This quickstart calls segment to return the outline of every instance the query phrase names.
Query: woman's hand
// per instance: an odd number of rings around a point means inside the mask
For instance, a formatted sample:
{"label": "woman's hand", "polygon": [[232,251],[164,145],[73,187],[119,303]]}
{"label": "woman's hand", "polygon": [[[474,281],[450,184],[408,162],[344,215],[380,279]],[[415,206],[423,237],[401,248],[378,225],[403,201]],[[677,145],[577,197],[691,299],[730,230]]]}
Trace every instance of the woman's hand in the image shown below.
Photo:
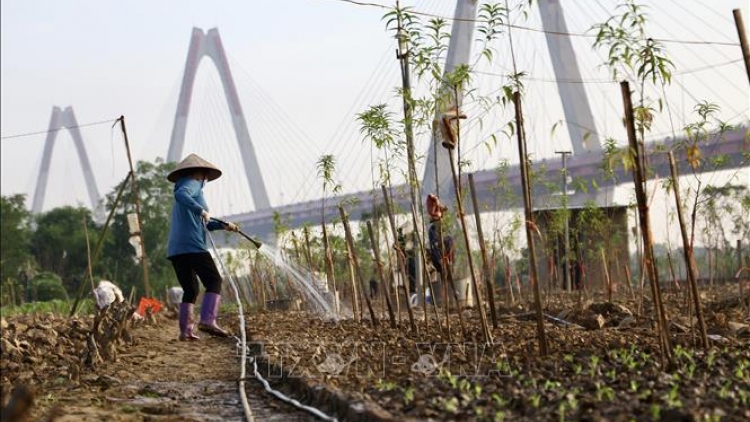
{"label": "woman's hand", "polygon": [[201,213],[201,217],[204,223],[204,224],[208,224],[208,223],[211,219],[210,215],[207,210],[203,210]]}

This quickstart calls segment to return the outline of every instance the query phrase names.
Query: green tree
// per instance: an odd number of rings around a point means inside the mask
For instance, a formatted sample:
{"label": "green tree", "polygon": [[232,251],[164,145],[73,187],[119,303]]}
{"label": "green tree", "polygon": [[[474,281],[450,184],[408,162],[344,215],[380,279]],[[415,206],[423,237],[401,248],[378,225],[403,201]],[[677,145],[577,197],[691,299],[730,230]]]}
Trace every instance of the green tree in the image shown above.
{"label": "green tree", "polygon": [[62,280],[63,285],[69,293],[75,292],[82,278],[87,272],[88,264],[86,240],[83,224],[87,225],[90,239],[95,239],[99,230],[92,218],[91,211],[84,207],[65,206],[53,209],[36,217],[35,221],[37,226],[31,237],[31,249],[41,270],[57,274]]}
{"label": "green tree", "polygon": [[68,295],[60,277],[53,273],[45,272],[35,277],[32,281],[33,289],[33,299],[40,302],[45,302],[55,300],[68,300]]}
{"label": "green tree", "polygon": [[30,213],[25,206],[25,195],[0,196],[0,230],[2,234],[0,238],[0,283],[4,286],[16,285],[20,281],[27,282],[30,275],[27,270],[31,268],[32,255],[30,249],[31,230],[30,225]]}

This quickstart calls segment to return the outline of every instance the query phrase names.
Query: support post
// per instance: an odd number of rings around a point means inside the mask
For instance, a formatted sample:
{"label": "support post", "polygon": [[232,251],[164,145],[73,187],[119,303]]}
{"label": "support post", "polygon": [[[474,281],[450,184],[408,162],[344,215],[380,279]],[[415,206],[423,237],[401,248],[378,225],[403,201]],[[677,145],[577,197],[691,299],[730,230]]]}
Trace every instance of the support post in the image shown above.
{"label": "support post", "polygon": [[700,333],[702,346],[707,352],[709,347],[706,328],[703,315],[697,283],[697,270],[692,248],[689,242],[688,236],[682,209],[682,204],[676,163],[673,152],[669,150],[669,158],[671,173],[677,212],[683,244],[683,251],[691,293],[694,301],[694,305]]}
{"label": "support post", "polygon": [[[380,259],[380,251],[377,243],[375,239],[373,227],[371,221],[368,220],[366,223],[373,253],[374,254],[376,266],[384,295],[390,321],[390,327],[395,329],[397,326],[395,315],[392,306],[390,298],[390,290],[388,287],[388,281],[384,275],[382,263]],[[412,319],[412,329],[415,329]]]}
{"label": "support post", "polygon": [[733,14],[739,38],[743,56],[743,58],[749,82],[750,80],[750,49],[741,13],[740,9],[734,9]]}
{"label": "support post", "polygon": [[150,289],[148,267],[148,260],[146,252],[145,241],[143,233],[144,228],[141,213],[141,203],[138,189],[137,176],[133,164],[130,147],[125,124],[124,116],[120,116],[119,120],[124,139],[131,174],[132,192],[133,192],[135,208],[138,222],[141,253],[141,262],[143,270],[143,279],[145,294],[146,297],[150,297],[151,294]]}
{"label": "support post", "polygon": [[533,219],[530,189],[528,153],[527,155],[526,144],[520,92],[516,90],[513,95],[513,100],[515,108],[516,131],[519,148],[519,164],[521,175],[521,180],[524,199],[525,229],[528,246],[530,274],[530,281],[534,294],[536,313],[539,348],[540,355],[545,357],[548,353],[546,338],[537,271],[537,265],[532,231]]}
{"label": "support post", "polygon": [[649,210],[647,194],[645,188],[645,171],[643,167],[642,144],[637,141],[633,115],[633,109],[629,84],[626,80],[620,83],[625,113],[625,120],[629,145],[633,156],[634,168],[633,175],[638,211],[644,246],[644,258],[646,270],[648,274],[650,282],[655,315],[659,331],[660,345],[663,360],[671,367],[672,363],[672,357],[671,344],[662,301],[655,259],[653,251],[653,241],[649,215]]}
{"label": "support post", "polygon": [[[410,73],[410,53],[408,49],[406,35],[402,26],[401,18],[401,14],[397,13],[398,25],[398,30],[397,34],[398,42],[398,46],[397,57],[400,62],[400,67],[402,79],[402,96],[404,115],[404,131],[406,140],[409,190],[411,203],[413,204],[414,209],[418,211],[419,215],[412,213],[412,222],[416,231],[419,221],[423,221],[423,216],[421,202],[421,198],[420,183],[416,171],[413,129],[413,112],[411,92]],[[416,272],[415,285],[417,292],[422,292],[422,301],[426,311],[426,300],[423,293],[424,278],[422,269],[425,264],[421,258],[421,254],[415,256]],[[400,4],[397,0],[397,8],[400,8]]]}
{"label": "support post", "polygon": [[[371,324],[374,328],[379,326],[379,321],[374,312],[369,296],[365,293],[366,289],[365,288],[361,270],[355,251],[353,237],[350,228],[347,214],[341,205],[339,209],[345,233],[346,241],[349,248],[350,257],[354,267],[357,278],[360,284],[361,293],[364,297],[371,319]],[[354,284],[357,281],[353,281]]]}

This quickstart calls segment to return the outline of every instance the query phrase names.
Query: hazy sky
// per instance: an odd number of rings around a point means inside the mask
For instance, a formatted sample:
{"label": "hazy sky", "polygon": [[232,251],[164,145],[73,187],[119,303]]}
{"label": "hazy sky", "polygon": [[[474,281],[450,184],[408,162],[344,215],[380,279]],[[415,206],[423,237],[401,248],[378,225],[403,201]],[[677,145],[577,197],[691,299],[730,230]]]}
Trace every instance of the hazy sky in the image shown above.
{"label": "hazy sky", "polygon": [[[337,156],[344,191],[364,189],[371,177],[370,145],[363,143],[354,116],[369,105],[392,101],[398,71],[392,37],[381,20],[384,10],[331,0],[223,1],[132,0],[121,2],[70,0],[3,0],[0,4],[1,32],[1,61],[2,194],[27,193],[29,207],[39,169],[46,134],[8,138],[14,135],[46,131],[53,106],[72,106],[80,124],[112,120],[124,114],[135,160],[165,157],[192,27],[219,29],[250,128],[272,205],[320,197],[313,165],[322,154],[332,153]],[[695,102],[703,99],[719,103],[724,119],[736,124],[748,120],[748,85],[739,47],[670,43],[678,71],[668,94],[676,130],[691,119],[690,112]],[[234,176],[241,170],[221,84],[209,60],[202,61],[193,98],[185,152],[196,151],[232,174],[219,180],[214,200],[218,215],[249,211],[253,206],[243,178]],[[644,0],[651,8],[654,36],[667,39],[738,42],[731,9],[740,8],[748,26],[750,17],[747,0]],[[535,124],[529,130],[532,136],[552,138],[549,142],[532,144],[529,149],[540,158],[569,145],[564,129],[549,137],[550,128],[563,118],[543,34],[519,31],[515,35],[520,65],[534,78],[528,82],[527,119]],[[599,67],[602,55],[592,51],[590,37],[573,40],[597,121],[597,130],[605,135],[621,136],[619,124],[621,102],[616,84],[607,83],[607,72]],[[106,124],[81,128],[101,195],[107,194],[128,171],[121,135]],[[58,135],[44,208],[88,202],[71,137],[64,130]],[[476,129],[476,144],[466,152],[477,169],[494,167],[500,159],[513,159],[513,149],[502,145],[488,153],[480,144],[504,123],[499,113],[497,119],[489,115]],[[570,31],[580,33],[603,20],[616,2],[607,0],[567,1],[563,1]],[[450,16],[456,3],[446,0],[403,2],[417,5],[418,10]],[[507,75],[510,64],[505,56],[488,71]],[[477,85],[489,94],[500,85],[489,76]],[[516,23],[535,28],[541,27],[535,6],[528,21]],[[666,136],[670,130],[666,115],[661,116],[656,132]]]}

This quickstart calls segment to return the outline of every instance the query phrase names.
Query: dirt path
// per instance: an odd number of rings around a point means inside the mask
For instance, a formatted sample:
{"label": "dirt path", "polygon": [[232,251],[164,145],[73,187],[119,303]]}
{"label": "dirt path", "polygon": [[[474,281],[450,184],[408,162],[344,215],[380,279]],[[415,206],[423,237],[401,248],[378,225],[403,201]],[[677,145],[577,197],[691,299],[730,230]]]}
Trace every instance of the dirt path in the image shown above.
{"label": "dirt path", "polygon": [[[95,372],[81,373],[78,384],[62,378],[51,387],[38,392],[35,406],[30,420],[52,420],[60,422],[93,421],[245,421],[238,390],[240,366],[234,339],[223,339],[204,336],[198,342],[181,342],[177,340],[178,328],[175,320],[162,319],[154,325],[145,325],[133,329],[135,344],[120,349],[117,361],[104,363]],[[249,381],[247,393],[255,419],[266,421],[304,421],[313,419],[269,397],[254,381]]]}

